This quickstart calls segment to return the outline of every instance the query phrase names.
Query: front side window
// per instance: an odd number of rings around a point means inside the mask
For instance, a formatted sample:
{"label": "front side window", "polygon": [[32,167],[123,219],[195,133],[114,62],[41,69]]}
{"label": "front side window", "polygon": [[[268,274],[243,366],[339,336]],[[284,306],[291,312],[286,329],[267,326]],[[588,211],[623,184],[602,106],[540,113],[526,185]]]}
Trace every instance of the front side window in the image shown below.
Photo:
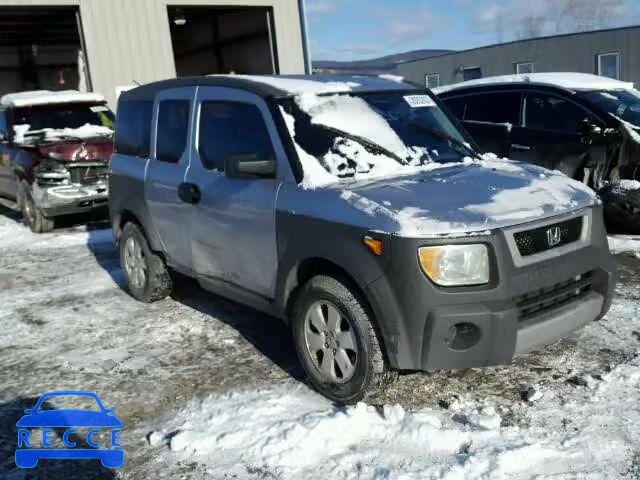
{"label": "front side window", "polygon": [[211,101],[204,101],[201,106],[200,116],[198,150],[203,164],[207,169],[212,170],[224,171],[225,159],[234,156],[245,156],[257,160],[269,160],[274,158],[273,148],[267,127],[261,112],[257,106],[246,103]]}
{"label": "front side window", "polygon": [[597,64],[598,62],[598,67],[597,71],[598,75],[614,79],[619,79],[620,75],[620,55],[617,51],[613,53],[599,54]]}
{"label": "front side window", "polygon": [[436,73],[426,74],[426,84],[427,88],[431,89],[438,88],[440,85],[440,75]]}
{"label": "front side window", "polygon": [[529,62],[523,62],[519,63],[516,63],[516,74],[529,74],[534,73],[534,70],[533,63]]}
{"label": "front side window", "polygon": [[466,81],[478,79],[482,78],[482,72],[481,67],[474,67],[470,68],[467,68],[463,69],[463,77],[464,81]]}
{"label": "front side window", "polygon": [[502,92],[498,93],[489,93],[467,96],[464,118],[465,121],[483,122],[497,124],[519,124],[518,118],[520,109],[521,95],[515,92]]}
{"label": "front side window", "polygon": [[577,95],[595,104],[603,110],[636,126],[640,127],[640,92],[631,88],[630,90],[603,90],[578,92]]}
{"label": "front side window", "polygon": [[150,137],[153,106],[153,102],[149,101],[132,101],[128,102],[120,102],[116,124],[115,143],[115,152],[121,154],[125,155],[145,158],[149,156],[150,146]]}
{"label": "front side window", "polygon": [[160,161],[170,163],[178,163],[185,152],[188,139],[188,133],[190,106],[190,100],[164,100],[159,103],[158,116],[156,150],[156,158]]}
{"label": "front side window", "polygon": [[581,125],[584,120],[589,118],[589,114],[580,107],[568,100],[551,95],[543,94],[528,94],[526,97],[525,110],[525,124],[527,128],[531,128],[569,133],[579,133],[581,129]]}
{"label": "front side window", "polygon": [[312,97],[299,97],[280,100],[281,109],[305,171],[325,170],[333,179],[387,177],[393,176],[404,171],[414,171],[422,166],[435,162],[439,163],[458,162],[467,157],[476,155],[468,141],[430,96],[422,92],[371,92],[373,93],[320,95]]}

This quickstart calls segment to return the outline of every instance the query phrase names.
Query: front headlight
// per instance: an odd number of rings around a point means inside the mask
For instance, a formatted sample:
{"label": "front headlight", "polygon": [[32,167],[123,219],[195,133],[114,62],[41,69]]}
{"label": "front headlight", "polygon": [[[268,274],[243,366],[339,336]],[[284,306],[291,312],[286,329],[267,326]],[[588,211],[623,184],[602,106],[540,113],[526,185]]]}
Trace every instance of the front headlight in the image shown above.
{"label": "front headlight", "polygon": [[419,259],[422,270],[436,284],[442,286],[460,286],[479,285],[488,283],[490,278],[490,271],[487,245],[479,244],[468,244],[466,245],[447,245],[424,247],[419,248]]}

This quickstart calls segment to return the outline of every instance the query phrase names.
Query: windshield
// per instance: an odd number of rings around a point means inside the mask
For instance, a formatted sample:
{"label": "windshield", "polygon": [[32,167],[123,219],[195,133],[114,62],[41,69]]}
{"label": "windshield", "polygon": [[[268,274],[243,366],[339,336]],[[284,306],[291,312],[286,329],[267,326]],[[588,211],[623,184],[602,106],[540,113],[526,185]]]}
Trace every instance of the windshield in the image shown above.
{"label": "windshield", "polygon": [[476,155],[461,133],[429,95],[423,93],[393,92],[355,93],[327,95],[317,95],[307,94],[281,100],[280,104],[295,142],[304,169],[310,169],[309,160],[313,161],[330,175],[338,178],[354,178],[391,175],[404,168],[418,168],[427,164],[438,163],[458,162],[467,157]]}
{"label": "windshield", "polygon": [[605,90],[600,91],[591,91],[578,93],[578,95],[594,103],[606,111],[636,126],[640,127],[640,92],[633,90]]}
{"label": "windshield", "polygon": [[13,115],[13,125],[29,125],[29,131],[37,131],[47,129],[76,129],[88,125],[112,128],[114,119],[114,116],[107,106],[100,104],[60,104],[52,105],[47,105],[19,108],[15,109]]}

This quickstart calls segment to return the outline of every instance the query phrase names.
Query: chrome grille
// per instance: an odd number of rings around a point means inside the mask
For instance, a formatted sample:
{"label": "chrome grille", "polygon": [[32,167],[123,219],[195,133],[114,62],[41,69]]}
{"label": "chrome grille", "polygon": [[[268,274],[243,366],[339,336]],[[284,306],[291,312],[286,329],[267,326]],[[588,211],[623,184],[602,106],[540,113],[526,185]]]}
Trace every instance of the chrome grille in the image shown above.
{"label": "chrome grille", "polygon": [[108,176],[108,165],[74,165],[74,166],[67,167],[70,175],[70,180],[73,184],[88,185],[93,185],[102,180],[106,181]]}
{"label": "chrome grille", "polygon": [[583,217],[579,217],[557,223],[515,233],[514,239],[519,252],[522,257],[529,256],[563,246],[577,241],[581,238],[584,220]]}

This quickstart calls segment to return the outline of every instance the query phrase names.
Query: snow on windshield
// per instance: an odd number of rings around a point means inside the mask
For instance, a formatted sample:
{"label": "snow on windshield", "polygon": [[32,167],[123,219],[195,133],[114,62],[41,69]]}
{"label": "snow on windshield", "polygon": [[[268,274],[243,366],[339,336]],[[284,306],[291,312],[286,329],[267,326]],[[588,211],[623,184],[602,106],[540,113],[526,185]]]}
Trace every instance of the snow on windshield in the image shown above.
{"label": "snow on windshield", "polygon": [[86,124],[78,128],[72,128],[56,129],[48,128],[37,130],[30,130],[30,125],[24,124],[22,125],[14,125],[14,141],[17,143],[29,143],[30,139],[43,137],[45,141],[53,141],[65,138],[78,138],[82,139],[105,136],[112,136],[113,130],[108,127]]}
{"label": "snow on windshield", "polygon": [[399,156],[404,157],[408,154],[408,149],[389,124],[380,114],[373,110],[369,104],[362,98],[346,95],[319,96],[306,94],[296,97],[296,102],[300,108],[310,116],[313,124],[325,125],[364,138],[369,139]]}
{"label": "snow on windshield", "polygon": [[[346,177],[353,179],[362,179],[385,178],[402,175],[409,175],[451,165],[452,161],[432,161],[442,155],[435,149],[430,150],[422,146],[407,146],[385,118],[362,98],[349,95],[332,95],[322,96],[308,93],[295,97],[296,106],[310,117],[311,125],[321,125],[339,132],[346,132],[343,138],[337,132],[333,148],[319,156],[314,156],[304,149],[296,139],[295,118],[280,105],[280,109],[298,154],[303,171],[302,187],[311,189],[338,182]],[[487,168],[493,168],[513,172],[520,172],[522,168],[518,164],[488,153],[480,160],[458,155],[455,160],[467,163],[481,163]],[[366,139],[391,153],[372,151],[356,139],[346,138],[350,136]],[[414,108],[438,108],[433,103],[428,106]],[[466,144],[470,152],[472,147]]]}
{"label": "snow on windshield", "polygon": [[[346,95],[320,96],[309,92],[295,97],[295,101],[299,108],[310,117],[312,124],[325,126],[335,130],[345,132],[345,139],[336,134],[337,139],[333,149],[325,153],[320,160],[307,152],[296,142],[295,119],[280,106],[280,109],[294,143],[303,168],[304,176],[301,184],[302,188],[315,188],[339,181],[348,173],[350,178],[377,178],[415,173],[442,165],[430,161],[432,155],[438,155],[435,151],[430,154],[427,148],[410,146],[405,145],[384,117],[378,113],[362,98]],[[350,135],[369,141],[387,150],[391,155],[380,152],[373,153],[360,142],[346,137]]]}

